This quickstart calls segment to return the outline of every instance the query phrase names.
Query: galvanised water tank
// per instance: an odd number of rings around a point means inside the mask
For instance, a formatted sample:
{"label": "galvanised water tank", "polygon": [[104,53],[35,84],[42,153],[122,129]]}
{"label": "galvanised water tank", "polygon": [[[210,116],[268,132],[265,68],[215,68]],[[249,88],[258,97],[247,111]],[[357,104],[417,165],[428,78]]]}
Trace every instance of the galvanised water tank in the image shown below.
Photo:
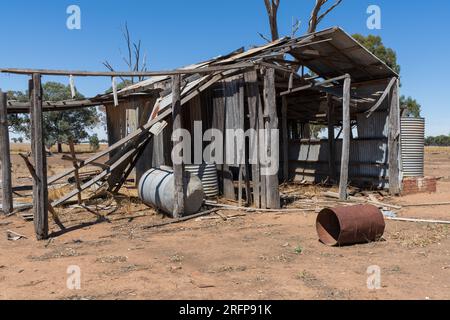
{"label": "galvanised water tank", "polygon": [[[173,216],[175,196],[174,187],[175,189],[173,171],[168,169],[151,169],[143,175],[140,180],[138,190],[140,199],[146,204],[159,209],[170,216]],[[186,196],[184,216],[192,215],[199,211],[203,203],[205,196],[201,180],[196,176],[186,172],[185,179],[185,184]]]}
{"label": "galvanised water tank", "polygon": [[401,148],[403,172],[404,177],[424,177],[424,157],[425,135],[425,119],[421,118],[401,118]]}

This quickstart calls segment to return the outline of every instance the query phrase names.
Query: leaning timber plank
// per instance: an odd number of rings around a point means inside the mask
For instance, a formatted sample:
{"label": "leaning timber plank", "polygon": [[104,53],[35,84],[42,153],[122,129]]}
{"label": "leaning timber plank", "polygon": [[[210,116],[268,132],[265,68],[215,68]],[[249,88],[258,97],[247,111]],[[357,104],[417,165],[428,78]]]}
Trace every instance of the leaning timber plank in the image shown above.
{"label": "leaning timber plank", "polygon": [[370,118],[374,112],[378,109],[385,100],[392,88],[395,83],[396,83],[397,79],[395,76],[394,78],[392,78],[382,95],[375,105],[367,111],[366,116],[368,118]]}
{"label": "leaning timber plank", "polygon": [[[121,147],[127,143],[139,137],[144,133],[148,132],[153,126],[170,115],[172,113],[171,109],[163,112],[156,118],[150,121],[146,124],[126,137],[120,140],[103,151],[100,152],[85,161],[84,162],[83,166],[86,166],[94,162],[100,158],[107,155],[113,151]],[[52,177],[48,180],[50,185],[73,173],[75,171],[73,168]]]}
{"label": "leaning timber plank", "polygon": [[[111,166],[110,170],[106,170],[101,173],[80,187],[81,191],[83,191],[90,187],[96,183],[104,179],[114,170],[124,163],[131,156],[135,153],[135,150],[133,149],[124,154],[120,159]],[[77,190],[75,190],[58,200],[54,201],[51,205],[54,207],[56,207],[64,203],[68,200],[77,195],[80,192]],[[145,143],[144,141],[141,145]]]}

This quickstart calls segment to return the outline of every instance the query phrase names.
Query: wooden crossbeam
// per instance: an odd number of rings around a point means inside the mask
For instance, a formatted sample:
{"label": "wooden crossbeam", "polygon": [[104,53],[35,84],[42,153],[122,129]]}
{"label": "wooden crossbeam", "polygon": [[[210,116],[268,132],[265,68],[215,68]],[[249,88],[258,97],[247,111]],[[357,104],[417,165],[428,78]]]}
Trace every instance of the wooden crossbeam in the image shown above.
{"label": "wooden crossbeam", "polygon": [[162,71],[131,72],[102,72],[80,71],[57,70],[43,69],[32,69],[8,68],[0,69],[1,74],[2,73],[29,75],[34,74],[39,74],[49,76],[67,76],[90,77],[141,77],[164,76],[195,74],[207,74],[219,71],[224,71],[234,69],[253,68],[256,64],[247,62],[248,63],[240,63],[228,65],[221,65],[189,69],[181,69]]}

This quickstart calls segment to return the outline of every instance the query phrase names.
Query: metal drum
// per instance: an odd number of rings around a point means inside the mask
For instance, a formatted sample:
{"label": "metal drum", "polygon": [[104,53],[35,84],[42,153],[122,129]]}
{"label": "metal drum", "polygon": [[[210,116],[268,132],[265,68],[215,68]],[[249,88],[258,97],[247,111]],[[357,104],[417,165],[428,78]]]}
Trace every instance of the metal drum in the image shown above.
{"label": "metal drum", "polygon": [[383,236],[385,229],[385,223],[383,214],[377,207],[370,205],[357,205],[356,206],[329,208],[324,209],[319,213],[316,224],[317,232],[322,243],[331,246],[341,246],[371,242],[379,240]]}
{"label": "metal drum", "polygon": [[219,196],[219,190],[218,179],[217,168],[215,164],[203,164],[201,165],[186,165],[185,170],[190,173],[199,177],[203,185],[204,191],[207,197],[211,197],[211,198]]}
{"label": "metal drum", "polygon": [[404,177],[424,177],[424,156],[425,134],[425,119],[421,118],[401,118],[401,148],[403,172]]}
{"label": "metal drum", "polygon": [[[172,170],[166,169],[151,169],[143,175],[140,180],[138,190],[140,199],[146,204],[152,207],[158,208],[170,216],[173,216],[174,204],[175,199],[174,194],[174,175]],[[185,184],[186,195],[185,210],[184,215],[187,216],[197,213],[200,209],[205,198],[202,183],[198,177],[189,173],[186,173]]]}

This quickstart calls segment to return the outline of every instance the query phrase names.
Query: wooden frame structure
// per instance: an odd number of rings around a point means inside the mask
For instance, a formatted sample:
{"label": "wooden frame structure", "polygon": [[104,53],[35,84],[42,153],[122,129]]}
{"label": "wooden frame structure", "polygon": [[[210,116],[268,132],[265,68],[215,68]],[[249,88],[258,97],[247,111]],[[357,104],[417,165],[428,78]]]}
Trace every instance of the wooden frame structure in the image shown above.
{"label": "wooden frame structure", "polygon": [[[398,75],[366,50],[339,28],[333,28],[295,39],[285,38],[263,46],[245,51],[241,49],[228,55],[177,70],[141,72],[101,72],[19,69],[0,69],[2,73],[30,75],[30,103],[19,103],[0,97],[0,130],[7,130],[6,113],[31,113],[32,125],[32,152],[35,169],[33,188],[33,200],[35,228],[38,239],[48,238],[48,211],[76,196],[80,202],[80,193],[97,183],[108,183],[110,191],[117,192],[133,169],[146,170],[151,163],[139,165],[142,155],[154,153],[155,144],[164,145],[167,133],[180,128],[192,129],[192,121],[200,119],[209,127],[224,131],[229,128],[262,130],[282,130],[280,135],[258,135],[253,146],[246,142],[240,149],[269,153],[272,161],[283,170],[265,176],[262,164],[247,162],[238,166],[238,174],[228,163],[219,167],[223,196],[236,199],[234,177],[238,175],[238,199],[242,201],[245,190],[247,204],[266,209],[280,209],[279,183],[295,179],[295,170],[291,157],[295,149],[291,145],[296,139],[310,145],[315,143],[310,137],[308,129],[312,123],[320,123],[328,127],[328,139],[324,148],[329,154],[324,164],[330,181],[339,180],[339,192],[341,199],[346,199],[351,169],[356,164],[352,158],[355,139],[352,133],[352,127],[364,113],[369,122],[381,111],[388,120],[388,134],[385,138],[389,161],[389,187],[392,194],[398,194],[401,188],[399,159],[400,121]],[[45,151],[43,146],[42,116],[45,111],[60,111],[99,105],[105,105],[108,113],[109,147],[84,161],[71,157],[74,167],[52,177],[47,177]],[[121,77],[134,76],[149,77],[147,80],[111,94],[78,101],[44,102],[42,96],[41,77],[47,75],[69,77]],[[70,175],[77,174],[78,170],[89,165],[99,167],[101,172],[83,184],[76,176],[76,189],[49,204],[47,187]],[[2,155],[3,207],[7,212],[12,212],[11,179],[8,167],[9,148],[7,135],[1,135],[0,150]],[[184,163],[174,165],[176,203],[173,217],[182,217],[185,203],[184,176]],[[114,123],[128,117],[127,104],[138,105],[131,132]],[[305,67],[315,73],[313,77],[304,73]],[[98,160],[109,154],[109,160],[101,164]],[[336,137],[334,128],[342,128]],[[295,60],[284,59],[290,54]],[[380,98],[380,87],[385,89]]]}

